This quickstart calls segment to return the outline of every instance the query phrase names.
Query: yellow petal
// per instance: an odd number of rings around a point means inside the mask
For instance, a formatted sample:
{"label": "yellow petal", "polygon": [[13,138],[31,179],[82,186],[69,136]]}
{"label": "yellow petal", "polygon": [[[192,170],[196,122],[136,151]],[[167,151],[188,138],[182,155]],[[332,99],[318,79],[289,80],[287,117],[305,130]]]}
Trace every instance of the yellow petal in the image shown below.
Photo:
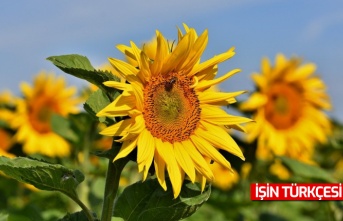
{"label": "yellow petal", "polygon": [[145,123],[143,115],[138,115],[135,117],[135,121],[134,123],[128,131],[130,133],[132,133],[137,134],[142,132],[142,131],[145,127]]}
{"label": "yellow petal", "polygon": [[271,67],[269,59],[265,57],[265,58],[262,59],[261,66],[262,75],[265,75],[266,76],[271,73]]}
{"label": "yellow petal", "polygon": [[129,154],[136,148],[137,144],[137,139],[132,139],[130,140],[124,141],[120,150],[116,157],[113,160],[113,162],[121,158],[123,158],[127,156]]}
{"label": "yellow petal", "polygon": [[245,159],[241,150],[237,144],[234,140],[224,129],[220,127],[206,122],[202,122],[202,123],[207,129],[207,131],[206,131],[199,129],[196,130],[195,133],[197,136],[202,138],[206,140],[214,146],[218,148],[222,149],[235,155],[239,157],[243,160],[245,160]]}
{"label": "yellow petal", "polygon": [[234,56],[235,53],[234,50],[236,48],[232,47],[226,52],[219,55],[217,55],[210,59],[194,67],[191,72],[190,75],[193,75],[197,73],[202,71],[203,70],[218,64]]}
{"label": "yellow petal", "polygon": [[230,115],[220,108],[212,105],[204,104],[202,105],[201,106],[201,119],[209,122],[213,124],[222,125],[227,125],[240,124],[245,123],[253,121],[252,120],[248,118]]}
{"label": "yellow petal", "polygon": [[123,116],[127,116],[128,115],[128,111],[134,108],[136,104],[136,99],[132,96],[127,96],[119,95],[113,102],[97,113],[97,117],[107,116],[108,117]]}
{"label": "yellow petal", "polygon": [[151,74],[154,75],[160,74],[166,58],[167,58],[169,52],[168,45],[167,41],[159,31],[156,31],[157,41],[157,47],[155,59],[151,66]]}
{"label": "yellow petal", "polygon": [[155,142],[153,137],[149,131],[145,129],[139,134],[137,144],[137,162],[139,170],[140,173],[142,171],[144,167],[150,167],[151,164],[153,159],[155,148]]}
{"label": "yellow petal", "polygon": [[190,140],[184,140],[186,141],[182,141],[182,144],[185,148],[189,155],[192,159],[195,167],[197,171],[210,180],[213,180],[214,178],[213,174],[210,168],[204,158],[199,152],[194,145]]}
{"label": "yellow petal", "polygon": [[217,162],[223,166],[231,170],[232,170],[231,167],[230,163],[221,155],[217,149],[212,146],[212,145],[202,138],[201,138],[196,135],[193,135],[190,137],[193,143],[200,152],[204,155]]}
{"label": "yellow petal", "polygon": [[180,71],[180,69],[182,65],[186,59],[190,51],[192,44],[193,44],[192,39],[194,39],[194,30],[186,34],[182,39],[177,45],[170,55],[166,61],[162,71],[162,75],[168,73],[172,71]]}
{"label": "yellow petal", "polygon": [[132,91],[132,85],[128,84],[115,81],[107,81],[103,83],[105,86],[115,88],[119,90],[123,90],[124,91],[128,90]]}
{"label": "yellow petal", "polygon": [[[186,72],[184,73],[190,73],[190,72],[198,61],[200,60],[200,58],[206,47],[208,42],[208,32],[206,29],[201,35],[200,37],[196,39],[189,54],[186,59],[186,60],[181,68],[182,69]],[[189,77],[193,75],[188,75]]]}
{"label": "yellow petal", "polygon": [[199,72],[197,72],[195,76],[197,76],[199,80],[207,80],[205,81],[213,80],[216,75],[218,71],[218,66],[216,65],[212,66],[211,66]]}
{"label": "yellow petal", "polygon": [[247,92],[245,91],[241,91],[228,93],[211,91],[205,91],[198,94],[198,96],[199,101],[204,104],[209,103],[214,103],[224,101],[242,94]]}
{"label": "yellow petal", "polygon": [[140,60],[140,55],[141,51],[133,41],[130,41],[130,43],[131,49],[135,57],[135,61],[136,60],[138,64],[138,65],[136,66],[141,67],[140,62],[141,58]]}
{"label": "yellow petal", "polygon": [[33,93],[33,90],[29,84],[25,82],[24,82],[20,84],[20,88],[22,92],[26,99],[27,98],[31,98]]}
{"label": "yellow petal", "polygon": [[109,58],[109,61],[118,72],[119,72],[126,80],[128,75],[136,75],[138,73],[138,69],[137,69],[133,66],[132,65],[125,62],[121,60],[113,58]]}
{"label": "yellow petal", "polygon": [[133,122],[132,119],[125,119],[127,120],[122,120],[117,123],[113,125],[109,126],[101,131],[100,134],[107,136],[123,136],[127,134],[129,129]]}
{"label": "yellow petal", "polygon": [[175,199],[179,194],[181,190],[182,181],[181,178],[181,173],[180,168],[176,160],[172,144],[168,142],[163,142],[159,139],[155,139],[156,143],[156,148],[159,154],[166,163],[167,166],[167,170],[172,184],[174,196]]}
{"label": "yellow petal", "polygon": [[266,79],[264,75],[260,75],[260,74],[255,73],[251,75],[251,77],[259,89],[263,90],[267,87],[267,83],[268,84]]}
{"label": "yellow petal", "polygon": [[123,53],[125,54],[127,59],[128,59],[129,63],[135,66],[138,64],[136,60],[136,56],[134,54],[132,50],[133,49],[125,45],[117,45],[116,47]]}
{"label": "yellow petal", "polygon": [[186,150],[184,150],[188,147],[181,145],[183,144],[179,142],[175,142],[174,145],[174,150],[175,156],[177,161],[181,167],[186,173],[189,177],[192,182],[196,181],[195,180],[195,167],[193,161]]}
{"label": "yellow petal", "polygon": [[237,73],[241,71],[240,69],[235,69],[218,78],[211,80],[203,80],[198,83],[195,88],[196,90],[200,91],[210,87],[218,84],[224,81],[232,76]]}
{"label": "yellow petal", "polygon": [[144,77],[145,81],[148,81],[150,79],[151,75],[149,69],[150,71],[149,63],[149,59],[147,55],[142,51],[141,54],[141,67],[140,71],[142,76]]}
{"label": "yellow petal", "polygon": [[314,73],[316,69],[316,65],[312,63],[307,63],[309,64],[305,64],[298,68],[293,72],[289,72],[289,74],[285,76],[285,80],[288,81],[292,81],[290,82],[304,80]]}
{"label": "yellow petal", "polygon": [[165,162],[160,155],[159,155],[157,150],[155,148],[154,162],[155,170],[158,181],[162,187],[166,192],[167,188],[165,180]]}
{"label": "yellow petal", "polygon": [[257,109],[260,107],[261,107],[267,103],[268,99],[266,95],[264,94],[258,93],[260,92],[256,92],[252,94],[247,101],[243,102],[239,107],[241,110],[245,111],[249,111]]}

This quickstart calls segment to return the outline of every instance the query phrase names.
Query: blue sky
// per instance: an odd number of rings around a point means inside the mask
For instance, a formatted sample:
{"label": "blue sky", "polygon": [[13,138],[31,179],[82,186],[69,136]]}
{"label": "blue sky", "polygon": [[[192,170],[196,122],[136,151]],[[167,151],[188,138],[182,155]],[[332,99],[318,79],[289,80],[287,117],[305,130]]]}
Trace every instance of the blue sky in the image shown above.
{"label": "blue sky", "polygon": [[[203,57],[205,59],[225,51],[232,46],[236,47],[236,56],[218,67],[221,75],[234,68],[241,68],[242,72],[220,86],[227,91],[247,89],[252,91],[253,87],[250,77],[251,73],[259,71],[261,58],[267,55],[272,61],[277,53],[283,53],[288,57],[295,55],[303,57],[304,61],[317,63],[317,71],[328,86],[328,91],[334,106],[331,115],[343,121],[343,103],[341,99],[343,92],[343,72],[341,66],[343,62],[343,1],[335,0],[328,1],[308,0],[186,0],[161,1],[155,0],[99,1],[77,0],[41,1],[33,0],[29,1],[1,1],[0,28],[0,91],[8,89],[19,95],[19,83],[23,81],[32,82],[32,77],[42,70],[52,71],[58,74],[64,74],[44,58],[49,56],[75,53],[87,56],[95,67],[107,62],[108,57],[123,57],[114,46],[118,44],[128,44],[131,39],[139,44],[152,38],[157,28],[169,39],[177,39],[176,26],[181,27],[183,22],[196,29],[200,33],[205,29],[209,29],[209,43]],[[70,85],[86,85],[83,81],[67,75],[67,80]]]}

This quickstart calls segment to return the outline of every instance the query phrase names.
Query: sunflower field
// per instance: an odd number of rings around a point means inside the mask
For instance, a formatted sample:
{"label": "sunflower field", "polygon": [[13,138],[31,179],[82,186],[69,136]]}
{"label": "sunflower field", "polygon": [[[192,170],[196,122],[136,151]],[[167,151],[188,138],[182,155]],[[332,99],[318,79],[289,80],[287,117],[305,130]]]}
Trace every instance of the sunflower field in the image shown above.
{"label": "sunflower field", "polygon": [[[197,221],[213,220],[218,221],[236,220],[249,221],[280,221],[343,220],[343,200],[341,183],[343,179],[343,125],[328,115],[332,107],[325,83],[318,72],[316,64],[297,56],[287,57],[281,53],[272,58],[261,58],[261,64],[250,77],[255,90],[225,91],[219,85],[234,75],[239,78],[240,67],[222,71],[221,65],[236,54],[235,46],[218,52],[208,59],[201,58],[208,45],[208,30],[198,31],[184,24],[175,31],[175,39],[168,39],[158,30],[151,41],[138,45],[132,41],[127,45],[119,44],[115,47],[123,54],[121,58],[108,58],[108,64],[95,68],[87,57],[77,54],[53,55],[45,59],[66,75],[41,71],[31,81],[20,84],[21,96],[16,96],[10,91],[0,91],[0,221],[98,221],[174,221],[178,220]],[[252,189],[262,184],[330,184],[337,186],[336,199],[286,200],[277,199],[264,201],[253,199]],[[88,82],[86,87],[69,86],[64,78],[68,74],[79,80]],[[241,98],[244,93],[247,99]]]}

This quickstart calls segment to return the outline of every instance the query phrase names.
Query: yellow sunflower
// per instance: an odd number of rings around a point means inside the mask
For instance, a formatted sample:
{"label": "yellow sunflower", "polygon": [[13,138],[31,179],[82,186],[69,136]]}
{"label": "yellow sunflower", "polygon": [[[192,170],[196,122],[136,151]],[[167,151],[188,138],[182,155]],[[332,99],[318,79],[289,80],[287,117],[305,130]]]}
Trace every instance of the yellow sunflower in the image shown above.
{"label": "yellow sunflower", "polygon": [[[1,93],[0,94],[0,121],[4,123],[6,125],[10,126],[12,120],[15,116],[14,112],[15,104],[17,100],[9,91],[5,91]],[[14,155],[10,153],[9,152],[9,151],[12,146],[14,142],[13,141],[12,134],[5,128],[0,128],[0,156],[14,157]]]}
{"label": "yellow sunflower", "polygon": [[143,172],[143,181],[147,178],[149,168],[154,164],[157,178],[161,186],[166,190],[165,170],[167,170],[173,187],[174,197],[179,196],[185,173],[193,183],[197,176],[201,178],[202,188],[204,188],[206,180],[212,181],[214,177],[206,159],[208,158],[231,170],[230,163],[219,153],[218,149],[223,149],[245,160],[243,154],[231,136],[227,132],[226,127],[230,127],[243,130],[239,124],[250,122],[250,119],[227,114],[220,106],[236,102],[235,97],[246,91],[241,91],[228,93],[212,91],[211,87],[224,81],[241,70],[235,69],[216,79],[218,64],[232,57],[235,53],[233,48],[204,62],[200,63],[200,58],[207,45],[208,35],[207,29],[198,37],[195,30],[184,25],[186,31],[185,35],[178,29],[178,42],[173,49],[161,33],[156,31],[156,43],[155,53],[148,55],[144,49],[140,49],[132,41],[129,46],[117,46],[124,54],[137,62],[137,67],[115,58],[108,59],[114,67],[128,83],[109,81],[103,84],[123,91],[112,103],[99,112],[96,116],[121,117],[126,116],[130,117],[102,130],[101,134],[111,136],[122,136],[116,142],[123,142],[120,151],[113,161],[125,157],[137,147],[137,162],[139,172]]}
{"label": "yellow sunflower", "polygon": [[239,176],[238,172],[234,169],[229,169],[217,163],[213,163],[209,165],[212,171],[213,171],[213,175],[215,176],[215,180],[213,182],[213,186],[215,186],[222,190],[227,190],[231,189],[234,185],[238,183],[240,177]]}
{"label": "yellow sunflower", "polygon": [[59,156],[59,157],[68,156],[70,153],[70,146],[68,142],[51,130],[50,120],[53,113],[58,114],[62,116],[66,116],[70,113],[75,113],[79,110],[77,106],[80,101],[80,99],[74,97],[76,90],[74,87],[66,87],[64,78],[60,77],[56,77],[52,74],[41,72],[35,77],[33,87],[26,83],[21,83],[21,90],[25,98],[18,102],[16,119],[13,122],[13,126],[18,129],[18,130],[15,136],[16,140],[23,143],[23,151],[28,154],[38,153],[52,157]]}
{"label": "yellow sunflower", "polygon": [[248,135],[247,137],[249,141],[258,140],[257,157],[264,159],[270,159],[273,154],[280,155],[284,155],[304,161],[309,162],[312,155],[314,146],[316,142],[325,142],[327,136],[330,131],[330,121],[323,111],[331,108],[325,85],[321,79],[314,74],[316,70],[315,64],[311,63],[302,64],[301,59],[295,57],[288,60],[281,54],[277,54],[275,62],[275,66],[271,66],[270,61],[266,58],[262,60],[261,69],[261,74],[256,73],[251,76],[256,85],[257,91],[253,93],[249,99],[240,106],[242,110],[254,112],[253,119],[258,123],[247,125]]}

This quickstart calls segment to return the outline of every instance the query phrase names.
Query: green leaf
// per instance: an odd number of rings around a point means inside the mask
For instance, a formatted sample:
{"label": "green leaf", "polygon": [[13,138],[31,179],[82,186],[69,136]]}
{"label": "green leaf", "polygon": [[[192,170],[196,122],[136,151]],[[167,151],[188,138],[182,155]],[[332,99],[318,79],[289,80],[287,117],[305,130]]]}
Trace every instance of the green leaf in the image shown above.
{"label": "green leaf", "polygon": [[[105,107],[110,104],[110,100],[102,90],[97,90],[91,94],[84,105],[84,109],[91,115],[95,118],[97,119],[96,114]],[[108,125],[110,125],[114,123],[114,120],[109,118],[102,117],[98,119],[100,120],[98,121],[106,123]],[[115,96],[114,99],[119,95],[119,91]]]}
{"label": "green leaf", "polygon": [[331,174],[317,166],[306,164],[296,160],[284,156],[280,156],[277,158],[280,158],[283,163],[296,175],[304,178],[311,179],[319,180],[329,182],[336,182],[336,181],[331,175]]}
{"label": "green leaf", "polygon": [[54,114],[53,114],[51,118],[51,126],[53,131],[62,137],[72,142],[76,143],[79,141],[79,137],[72,128],[72,125],[70,121],[66,118],[60,115]]}
{"label": "green leaf", "polygon": [[170,221],[179,220],[187,217],[191,215],[209,198],[211,191],[209,186],[202,194],[198,185],[190,183],[189,181],[185,181],[182,187],[182,190],[179,197],[175,199],[173,197],[173,193],[171,185],[169,181],[167,183],[167,191],[164,191],[156,179],[150,179],[143,182],[138,182],[126,188],[116,201],[114,209],[114,216],[122,218],[127,221],[161,221],[159,220]]}
{"label": "green leaf", "polygon": [[23,157],[19,157],[11,159],[6,157],[0,156],[0,169],[8,176],[21,182],[28,183],[33,185],[39,189],[51,191],[59,191],[73,198],[77,198],[76,192],[76,188],[84,179],[84,175],[78,170],[71,170],[61,165],[53,164]]}
{"label": "green leaf", "polygon": [[8,217],[8,214],[6,214],[0,213],[0,221],[7,221]]}
{"label": "green leaf", "polygon": [[[89,221],[87,217],[83,211],[80,211],[75,213],[69,214],[68,214],[61,219],[57,220],[60,221]],[[96,221],[100,220],[96,218],[95,214],[93,214],[93,217],[95,221]]]}
{"label": "green leaf", "polygon": [[66,73],[70,74],[81,79],[83,79],[97,86],[104,91],[108,92],[108,96],[112,97],[117,90],[104,86],[102,82],[109,81],[119,81],[118,77],[107,71],[96,70],[91,64],[87,57],[75,54],[71,54],[70,55],[52,56],[46,59],[50,61],[56,66]]}
{"label": "green leaf", "polygon": [[41,214],[41,211],[33,204],[28,204],[23,208],[10,208],[9,210],[10,212],[8,218],[9,221],[22,221],[27,220],[32,221],[39,220],[43,220],[43,218]]}

